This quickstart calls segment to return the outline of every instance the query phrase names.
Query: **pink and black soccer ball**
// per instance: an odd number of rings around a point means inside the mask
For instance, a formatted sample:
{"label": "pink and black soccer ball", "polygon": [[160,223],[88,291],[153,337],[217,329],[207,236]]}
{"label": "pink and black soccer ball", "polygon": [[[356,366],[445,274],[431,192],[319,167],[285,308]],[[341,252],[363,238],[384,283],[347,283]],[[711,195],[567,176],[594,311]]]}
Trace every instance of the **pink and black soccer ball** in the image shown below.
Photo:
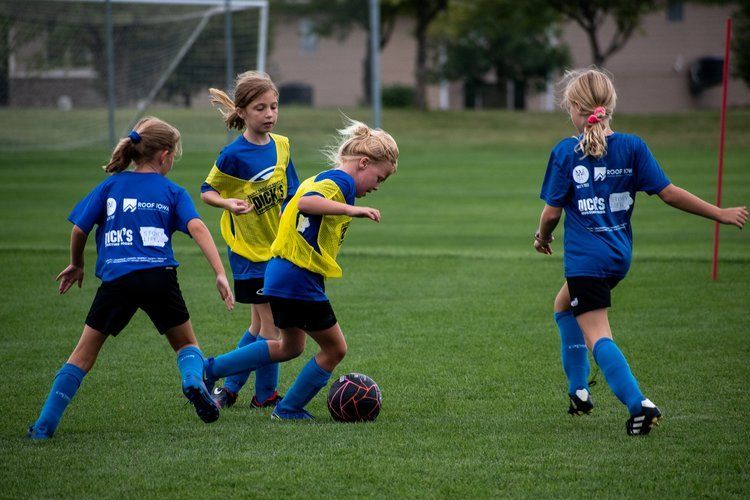
{"label": "pink and black soccer ball", "polygon": [[341,422],[353,422],[374,421],[378,415],[381,407],[382,399],[380,390],[375,381],[365,375],[357,373],[351,373],[338,378],[332,385],[328,394],[328,407],[333,420]]}

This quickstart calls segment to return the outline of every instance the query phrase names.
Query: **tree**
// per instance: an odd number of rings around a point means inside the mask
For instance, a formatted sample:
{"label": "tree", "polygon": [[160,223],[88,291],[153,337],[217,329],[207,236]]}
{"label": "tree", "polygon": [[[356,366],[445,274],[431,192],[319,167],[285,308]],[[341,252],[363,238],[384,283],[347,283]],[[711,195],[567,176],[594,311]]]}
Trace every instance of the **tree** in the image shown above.
{"label": "tree", "polygon": [[427,61],[428,63],[428,29],[437,16],[448,8],[449,0],[400,0],[398,3],[405,13],[409,13],[416,19],[415,34],[417,45],[415,67],[415,83],[416,81],[415,103],[418,108],[425,111],[427,107],[426,96],[427,92],[428,74]]}
{"label": "tree", "polygon": [[[638,27],[643,16],[648,13],[657,10],[660,6],[657,0],[548,0],[547,4],[566,18],[575,22],[584,30],[588,38],[591,49],[593,64],[601,67],[605,65],[606,60],[619,50],[623,48]],[[615,26],[615,31],[606,48],[599,42],[599,31],[605,20],[610,17],[614,20]]]}
{"label": "tree", "polygon": [[487,75],[493,75],[499,93],[503,94],[508,81],[512,82],[515,90],[514,107],[519,110],[525,108],[525,93],[530,88],[541,89],[546,83],[548,75],[565,65],[569,58],[566,48],[553,43],[556,34],[555,23],[560,19],[554,10],[547,9],[545,0],[528,0],[522,3],[511,0],[464,0],[453,2],[447,13],[440,21],[436,30],[436,42],[444,48],[446,58],[436,64],[438,76],[453,80],[463,80],[469,92],[486,82]]}

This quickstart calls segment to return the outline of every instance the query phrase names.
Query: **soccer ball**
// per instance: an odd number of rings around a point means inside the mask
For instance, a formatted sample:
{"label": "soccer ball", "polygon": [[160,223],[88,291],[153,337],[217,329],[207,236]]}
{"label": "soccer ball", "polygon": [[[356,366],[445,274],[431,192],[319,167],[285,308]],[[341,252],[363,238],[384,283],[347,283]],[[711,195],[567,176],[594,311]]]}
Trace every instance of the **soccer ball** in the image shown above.
{"label": "soccer ball", "polygon": [[357,373],[352,373],[342,376],[333,383],[329,391],[327,400],[328,408],[333,419],[340,422],[351,422],[374,421],[378,415],[381,407],[382,397],[379,387],[372,379],[365,375]]}

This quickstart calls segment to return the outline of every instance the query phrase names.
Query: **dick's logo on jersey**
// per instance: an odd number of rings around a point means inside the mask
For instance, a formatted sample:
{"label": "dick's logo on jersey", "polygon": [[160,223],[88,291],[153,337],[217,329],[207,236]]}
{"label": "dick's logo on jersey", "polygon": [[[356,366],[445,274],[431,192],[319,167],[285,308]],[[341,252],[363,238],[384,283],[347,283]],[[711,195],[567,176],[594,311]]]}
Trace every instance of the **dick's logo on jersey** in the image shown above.
{"label": "dick's logo on jersey", "polygon": [[125,228],[122,228],[118,230],[110,230],[105,233],[105,247],[124,246],[131,246],[133,243],[133,230]]}
{"label": "dick's logo on jersey", "polygon": [[590,198],[584,198],[578,200],[578,207],[581,214],[584,215],[601,214],[605,213],[605,202],[604,198],[596,197]]}
{"label": "dick's logo on jersey", "polygon": [[283,181],[278,181],[259,191],[248,199],[253,203],[256,214],[262,214],[279,205],[284,198],[285,193],[285,189]]}
{"label": "dick's logo on jersey", "polygon": [[342,225],[339,243],[340,246],[342,244],[349,227],[349,222],[346,222],[346,223]]}

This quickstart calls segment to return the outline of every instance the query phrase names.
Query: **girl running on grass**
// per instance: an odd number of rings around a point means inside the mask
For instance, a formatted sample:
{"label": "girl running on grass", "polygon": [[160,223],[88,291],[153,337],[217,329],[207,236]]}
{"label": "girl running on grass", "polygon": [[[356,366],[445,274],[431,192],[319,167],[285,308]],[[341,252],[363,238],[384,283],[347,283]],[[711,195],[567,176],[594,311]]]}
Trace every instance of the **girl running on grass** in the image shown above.
{"label": "girl running on grass", "polygon": [[[71,262],[57,277],[60,293],[64,295],[75,283],[80,289],[84,276],[84,248],[90,231],[96,225],[97,260],[95,273],[102,281],[86,319],[82,335],[74,351],[55,377],[52,388],[36,422],[29,429],[28,438],[47,439],[52,437],[66,408],[73,398],[85,375],[91,370],[106,339],[120,333],[140,307],[146,312],[159,332],[165,336],[177,354],[177,362],[182,378],[182,390],[204,422],[209,423],[219,418],[219,411],[203,382],[203,357],[198,345],[178,283],[176,269],[179,264],[174,258],[171,244],[172,234],[178,230],[188,234],[195,240],[216,274],[216,287],[228,310],[233,308],[234,300],[217,250],[210,233],[200,218],[190,197],[185,189],[166,179],[180,150],[180,135],[177,129],[156,118],[148,117],[139,121],[132,132],[117,145],[105,170],[112,175],[92,190],[71,212],[69,219],[74,225],[71,236]],[[132,163],[136,164],[132,171],[125,171]]]}
{"label": "girl running on grass", "polygon": [[281,332],[281,340],[253,344],[208,360],[206,364],[207,386],[222,377],[259,368],[269,364],[293,359],[303,352],[308,334],[320,347],[320,351],[306,364],[285,396],[271,413],[274,419],[310,419],[314,417],[304,408],[327,382],[347,351],[346,341],[325,291],[325,279],[342,277],[336,258],[352,217],[367,218],[379,223],[381,213],[375,208],[355,206],[355,199],[375,190],[396,171],[399,152],[396,142],[388,133],[351,120],[350,126],[340,131],[342,141],[330,159],[334,167],[304,181],[283,212],[278,235],[272,246],[273,257],[266,268],[264,294],[269,297],[275,323]]}
{"label": "girl running on grass", "polygon": [[[282,206],[289,200],[300,184],[290,154],[289,138],[271,133],[278,117],[278,90],[267,74],[250,71],[237,76],[234,101],[221,90],[209,89],[212,104],[220,106],[227,128],[243,131],[237,139],[222,150],[201,189],[201,198],[207,204],[224,209],[221,219],[221,233],[228,246],[229,261],[233,273],[236,302],[251,304],[251,324],[239,340],[237,347],[280,338],[274,324],[268,297],[264,295],[264,274],[271,255],[270,248],[277,234]],[[278,362],[257,370],[255,381],[255,393],[250,405],[257,408],[275,405],[281,397],[277,391],[279,376]],[[236,402],[239,392],[249,377],[249,371],[227,379],[223,387],[215,389],[213,397],[222,408],[231,406]]]}
{"label": "girl running on grass", "polygon": [[610,125],[616,102],[616,92],[609,75],[596,68],[569,71],[562,81],[564,90],[562,104],[580,135],[562,140],[551,152],[540,196],[546,202],[534,240],[534,249],[543,254],[552,254],[553,232],[565,210],[564,267],[566,281],[554,300],[555,319],[560,333],[563,370],[567,376],[571,415],[589,414],[594,408],[588,384],[589,366],[587,348],[591,351],[613,393],[628,409],[630,417],[625,424],[628,435],[647,434],[662,416],[659,408],[643,395],[622,353],[612,337],[607,311],[611,304],[611,290],[625,277],[630,265],[632,249],[632,230],[630,222],[636,193],[641,190],[650,195],[657,194],[666,203],[681,210],[742,228],[748,217],[747,207],[719,208],[670,183],[643,140],[637,136],[614,132]]}

